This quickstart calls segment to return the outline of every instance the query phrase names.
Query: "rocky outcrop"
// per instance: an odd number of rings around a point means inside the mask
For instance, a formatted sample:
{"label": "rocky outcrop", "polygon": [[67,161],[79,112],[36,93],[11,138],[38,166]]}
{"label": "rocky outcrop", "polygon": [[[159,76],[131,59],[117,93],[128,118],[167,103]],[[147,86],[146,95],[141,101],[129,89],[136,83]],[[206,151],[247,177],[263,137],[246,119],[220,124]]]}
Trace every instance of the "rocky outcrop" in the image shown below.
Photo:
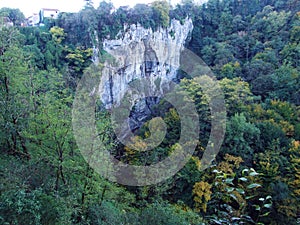
{"label": "rocky outcrop", "polygon": [[[115,59],[106,61],[102,74],[99,90],[99,94],[104,106],[108,109],[119,105],[128,90],[130,83],[139,80],[146,80],[150,91],[148,95],[152,97],[140,102],[138,107],[136,107],[136,121],[141,121],[145,119],[146,115],[150,113],[151,109],[150,105],[157,103],[158,99],[169,89],[171,83],[177,80],[177,71],[180,65],[180,54],[189,35],[193,29],[193,25],[191,19],[186,19],[182,25],[179,21],[173,19],[169,28],[160,28],[154,32],[151,28],[146,29],[138,24],[124,27],[124,30],[117,35],[117,39],[113,40],[105,40],[103,44],[104,50],[110,54]],[[138,126],[139,122],[135,124]]]}

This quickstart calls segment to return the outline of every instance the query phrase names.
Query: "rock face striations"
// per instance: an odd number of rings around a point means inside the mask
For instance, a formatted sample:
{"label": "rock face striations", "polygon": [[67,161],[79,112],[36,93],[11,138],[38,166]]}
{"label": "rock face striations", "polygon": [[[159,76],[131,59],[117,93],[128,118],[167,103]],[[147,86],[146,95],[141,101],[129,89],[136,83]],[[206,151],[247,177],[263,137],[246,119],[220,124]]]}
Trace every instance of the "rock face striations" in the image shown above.
{"label": "rock face striations", "polygon": [[148,92],[139,96],[139,101],[135,100],[135,112],[130,126],[139,127],[140,123],[151,113],[151,105],[157,103],[159,98],[169,89],[172,82],[178,81],[177,74],[180,64],[180,55],[184,47],[186,41],[193,28],[193,24],[191,19],[186,19],[182,25],[178,20],[173,19],[169,28],[160,28],[154,32],[151,28],[146,29],[138,24],[124,27],[124,31],[119,33],[115,40],[104,40],[104,50],[110,54],[114,59],[106,61],[102,74],[99,90],[100,98],[106,108],[110,109],[120,104],[125,95],[129,91],[131,82],[142,80],[146,81]]}

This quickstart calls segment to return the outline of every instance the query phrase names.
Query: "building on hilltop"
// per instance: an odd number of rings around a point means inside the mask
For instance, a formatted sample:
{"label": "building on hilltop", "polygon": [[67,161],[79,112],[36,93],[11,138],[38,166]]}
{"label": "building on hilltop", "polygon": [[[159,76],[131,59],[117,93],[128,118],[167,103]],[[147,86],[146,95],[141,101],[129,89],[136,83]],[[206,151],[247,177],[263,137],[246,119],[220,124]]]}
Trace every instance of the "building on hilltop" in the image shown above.
{"label": "building on hilltop", "polygon": [[60,11],[57,9],[42,8],[40,11],[40,22],[43,23],[44,19],[47,18],[57,19],[58,15]]}
{"label": "building on hilltop", "polygon": [[27,26],[38,26],[40,22],[40,18],[39,14],[35,13],[33,15],[27,18]]}
{"label": "building on hilltop", "polygon": [[58,9],[55,9],[43,8],[38,12],[40,13],[35,13],[31,16],[26,19],[27,21],[27,26],[42,26],[44,24],[44,20],[47,19],[57,19],[58,16],[60,12]]}

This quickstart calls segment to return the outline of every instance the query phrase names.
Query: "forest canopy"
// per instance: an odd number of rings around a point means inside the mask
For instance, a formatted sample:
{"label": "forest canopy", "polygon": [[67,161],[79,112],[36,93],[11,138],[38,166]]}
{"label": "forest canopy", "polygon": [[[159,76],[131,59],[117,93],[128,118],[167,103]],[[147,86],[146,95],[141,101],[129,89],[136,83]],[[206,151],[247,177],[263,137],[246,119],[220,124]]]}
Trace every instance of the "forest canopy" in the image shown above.
{"label": "forest canopy", "polygon": [[[296,0],[210,0],[200,5],[190,0],[185,0],[173,7],[166,1],[155,1],[150,4],[138,4],[133,7],[120,7],[115,9],[111,2],[104,1],[96,8],[88,1],[84,9],[77,13],[60,13],[57,19],[46,19],[43,26],[22,26],[26,19],[19,9],[0,8],[0,181],[0,224],[8,224],[156,224],[161,225],[190,224],[296,224],[300,219],[300,2]],[[142,187],[123,186],[106,180],[91,168],[80,153],[72,132],[72,106],[77,86],[83,75],[93,63],[94,47],[98,47],[100,51],[99,67],[103,66],[103,60],[107,55],[102,46],[104,39],[112,39],[129,24],[137,24],[155,30],[168,27],[173,18],[183,22],[187,17],[192,19],[194,28],[185,46],[204,60],[214,73],[224,93],[227,112],[226,135],[219,153],[209,169],[202,171],[200,161],[211,130],[209,107],[206,97],[196,80],[182,74],[181,86],[192,98],[199,114],[200,130],[197,149],[187,165],[173,177],[159,184]],[[174,149],[180,133],[180,119],[175,109],[163,102],[159,102],[157,110],[169,128],[166,140],[150,154],[142,154],[122,145],[116,138],[110,124],[109,112],[101,108],[96,116],[99,135],[107,144],[113,154],[127,163],[138,164],[148,160],[154,162],[169,155]],[[149,131],[147,124],[138,131],[140,145]],[[9,18],[14,26],[7,26],[4,18]]]}

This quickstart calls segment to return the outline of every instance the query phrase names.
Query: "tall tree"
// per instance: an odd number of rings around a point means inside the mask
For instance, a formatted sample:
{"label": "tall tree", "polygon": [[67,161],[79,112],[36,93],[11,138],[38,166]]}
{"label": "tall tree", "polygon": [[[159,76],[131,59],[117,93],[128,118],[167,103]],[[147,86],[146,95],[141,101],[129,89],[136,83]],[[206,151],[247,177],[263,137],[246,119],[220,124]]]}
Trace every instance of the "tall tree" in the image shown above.
{"label": "tall tree", "polygon": [[22,131],[26,130],[28,116],[31,109],[30,91],[28,87],[30,86],[30,76],[28,68],[28,63],[26,62],[25,55],[20,46],[21,36],[19,32],[15,28],[1,27],[0,32],[1,45],[0,46],[0,92],[1,98],[0,117],[1,135],[0,140],[2,151],[14,155],[21,155],[29,158],[29,154],[26,145],[26,141]]}
{"label": "tall tree", "polygon": [[154,12],[154,17],[157,23],[159,23],[155,25],[157,26],[168,27],[169,25],[170,20],[169,13],[169,7],[170,7],[167,1],[165,0],[161,1],[154,1],[152,4],[152,5]]}
{"label": "tall tree", "polygon": [[25,22],[25,17],[23,13],[18,9],[6,8],[1,8],[0,11],[0,17],[8,17],[15,26],[18,26],[23,25],[21,24]]}

